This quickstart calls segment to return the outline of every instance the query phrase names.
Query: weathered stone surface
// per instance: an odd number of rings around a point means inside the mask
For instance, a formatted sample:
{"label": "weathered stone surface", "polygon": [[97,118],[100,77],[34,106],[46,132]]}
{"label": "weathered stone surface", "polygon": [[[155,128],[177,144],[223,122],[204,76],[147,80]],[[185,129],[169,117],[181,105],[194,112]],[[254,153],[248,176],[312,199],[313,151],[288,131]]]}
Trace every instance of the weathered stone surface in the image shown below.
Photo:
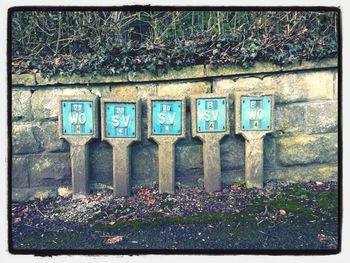
{"label": "weathered stone surface", "polygon": [[70,167],[70,160],[69,153],[51,153],[49,154],[41,154],[28,156],[29,164],[28,168],[30,172],[30,187],[45,186],[61,186],[59,185],[70,183],[71,174]]}
{"label": "weathered stone surface", "polygon": [[31,91],[27,90],[12,90],[12,119],[13,121],[20,120],[28,120],[32,118],[31,107],[31,95],[32,97]]}
{"label": "weathered stone surface", "polygon": [[35,75],[36,74],[12,74],[12,85],[22,85],[29,86],[34,85],[36,84]]}
{"label": "weathered stone surface", "polygon": [[291,137],[279,138],[277,142],[278,160],[283,165],[310,164],[308,163],[333,163],[337,162],[338,147],[337,136],[336,132],[331,134],[311,135],[306,135]]}
{"label": "weathered stone surface", "polygon": [[245,155],[244,140],[242,136],[232,135],[231,136],[225,137],[221,142],[221,167],[222,171],[232,170],[237,169],[243,169],[244,165]]}
{"label": "weathered stone surface", "polygon": [[[198,144],[194,145],[189,145],[177,146],[175,150],[176,154],[175,161],[175,165],[176,177],[198,177],[203,174],[203,161],[202,152],[203,146]],[[185,181],[187,180],[182,180]]]}
{"label": "weathered stone surface", "polygon": [[158,146],[154,143],[146,145],[139,144],[135,144],[131,149],[131,164],[132,180],[135,184],[136,181],[143,181],[144,184],[151,185],[153,181],[158,181]]}
{"label": "weathered stone surface", "polygon": [[334,90],[333,95],[333,99],[338,100],[338,88],[339,90],[338,81],[338,73],[339,72],[335,71],[333,77],[333,84]]}
{"label": "weathered stone surface", "polygon": [[320,102],[298,103],[277,106],[275,112],[275,131],[274,136],[285,135],[290,135],[304,133],[308,134],[311,133],[318,133],[333,132],[338,130],[338,116],[337,110],[338,106],[336,101],[324,101]]}
{"label": "weathered stone surface", "polygon": [[44,198],[54,197],[57,196],[57,190],[53,187],[32,187],[30,188],[12,188],[11,191],[12,197],[12,201],[23,201],[34,200],[39,197]]}
{"label": "weathered stone surface", "polygon": [[318,165],[313,165],[290,167],[285,167],[278,169],[269,170],[265,171],[267,178],[270,179],[287,182],[297,182],[301,181],[305,182],[312,181],[319,181],[323,182],[330,181],[338,181],[338,169],[337,165],[322,165],[316,164]]}
{"label": "weathered stone surface", "polygon": [[28,160],[26,157],[12,156],[12,171],[11,176],[12,188],[20,188],[29,187],[29,177],[28,164]]}
{"label": "weathered stone surface", "polygon": [[337,67],[338,65],[337,59],[327,59],[320,61],[316,62],[308,61],[303,61],[300,65],[299,63],[288,65],[281,67],[280,66],[268,63],[257,63],[252,67],[248,68],[244,68],[239,66],[222,66],[216,67],[210,65],[205,67],[205,72],[206,76],[215,76],[234,75],[239,74],[273,72],[279,71],[294,70],[317,69],[333,67]]}
{"label": "weathered stone surface", "polygon": [[71,76],[58,75],[50,78],[44,78],[41,73],[37,73],[36,76],[36,80],[39,85],[60,84],[76,84],[97,83],[107,83],[126,82],[128,81],[127,76],[127,74],[122,74],[110,76],[103,76],[98,74],[94,74],[78,75],[74,74]]}
{"label": "weathered stone surface", "polygon": [[196,78],[200,78],[205,76],[204,73],[204,66],[202,65],[199,65],[191,67],[186,67],[181,69],[175,70],[177,69],[169,69],[167,73],[163,74],[156,75],[146,71],[141,73],[139,72],[133,73],[129,73],[128,75],[129,81],[145,81],[166,80],[183,79]]}
{"label": "weathered stone surface", "polygon": [[160,83],[157,88],[157,95],[160,96],[176,96],[180,97],[187,96],[194,94],[206,93],[210,93],[211,89],[211,83],[209,82],[188,82],[180,83],[182,82],[178,82],[176,83]]}
{"label": "weathered stone surface", "polygon": [[227,78],[222,79],[214,80],[213,85],[213,93],[231,94],[236,90],[242,90],[246,91],[257,90],[263,90],[270,89],[274,87],[274,84],[271,77],[257,78],[259,77],[243,77],[239,78],[235,77],[235,78]]}
{"label": "weathered stone surface", "polygon": [[64,95],[77,95],[75,96],[84,95],[91,95],[90,91],[86,88],[78,88],[60,89],[56,88],[54,89],[46,89],[36,90],[32,95],[31,101],[32,107],[32,112],[35,119],[39,120],[46,119],[57,118],[58,114],[58,100],[59,96]]}
{"label": "weathered stone surface", "polygon": [[338,130],[338,106],[336,101],[331,101],[327,102],[320,102],[308,103],[306,107],[306,128],[308,132],[313,133],[320,133],[333,132]]}
{"label": "weathered stone surface", "polygon": [[40,144],[33,134],[33,128],[32,124],[28,123],[24,123],[26,124],[14,124],[12,128],[12,148],[13,154],[35,153],[41,151],[41,147]]}
{"label": "weathered stone surface", "polygon": [[35,136],[38,140],[45,151],[50,152],[70,151],[69,150],[69,144],[64,140],[59,138],[58,129],[58,123],[55,121],[50,121],[41,123],[40,122],[36,123],[33,127],[33,132]]}
{"label": "weathered stone surface", "polygon": [[90,153],[89,159],[90,169],[90,182],[98,182],[103,183],[112,184],[112,147],[106,142],[102,142],[95,140],[89,143]]}
{"label": "weathered stone surface", "polygon": [[274,138],[270,135],[268,135],[264,137],[264,169],[267,169],[276,167],[276,147],[275,138]]}
{"label": "weathered stone surface", "polygon": [[333,99],[333,70],[324,70],[326,71],[307,72],[278,75],[271,78],[276,88],[276,103],[292,102],[303,101],[320,100],[324,100]]}
{"label": "weathered stone surface", "polygon": [[126,85],[112,86],[111,89],[111,96],[113,96],[119,98],[138,98],[145,99],[151,96],[156,96],[157,86],[156,84],[137,84],[133,85],[129,84],[131,85]]}
{"label": "weathered stone surface", "polygon": [[279,135],[297,133],[306,132],[306,103],[301,103],[299,104],[292,104],[280,106],[277,106],[275,110],[275,131],[273,135],[275,136]]}
{"label": "weathered stone surface", "polygon": [[92,86],[94,87],[89,87],[89,89],[93,95],[95,95],[103,98],[105,97],[109,97],[110,95],[110,87],[108,86]]}
{"label": "weathered stone surface", "polygon": [[269,89],[273,89],[276,91],[275,95],[276,103],[280,103],[297,102],[317,100],[328,100],[333,99],[333,88],[334,80],[333,82],[334,70],[324,70],[326,71],[292,73],[286,74],[287,73],[270,76],[256,77],[239,77],[241,78],[233,77],[214,80],[213,85],[213,93],[221,93],[228,94],[232,93],[236,90],[241,90],[248,91],[255,90],[259,91]]}

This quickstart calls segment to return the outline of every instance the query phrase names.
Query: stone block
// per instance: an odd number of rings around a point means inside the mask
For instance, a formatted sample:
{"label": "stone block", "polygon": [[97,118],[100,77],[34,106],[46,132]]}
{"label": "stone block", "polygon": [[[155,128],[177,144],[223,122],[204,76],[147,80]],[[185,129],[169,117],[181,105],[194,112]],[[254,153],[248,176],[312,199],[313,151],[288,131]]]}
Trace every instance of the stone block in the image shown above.
{"label": "stone block", "polygon": [[271,79],[275,86],[276,90],[276,103],[296,102],[318,100],[326,100],[333,99],[333,70],[323,70],[325,71],[306,72],[298,73],[282,74],[274,76]]}
{"label": "stone block", "polygon": [[29,177],[28,164],[28,160],[26,157],[12,156],[12,171],[11,176],[12,188],[22,188],[29,187]]}
{"label": "stone block", "polygon": [[32,118],[31,107],[31,95],[32,97],[31,91],[27,90],[12,90],[12,119],[13,121],[22,120],[29,120]]}
{"label": "stone block", "polygon": [[36,90],[32,95],[31,101],[32,107],[32,112],[35,120],[53,119],[57,118],[58,114],[58,100],[59,96],[64,95],[68,96],[91,95],[90,91],[86,88],[66,88],[58,89],[44,89]]}
{"label": "stone block", "polygon": [[36,123],[33,127],[33,132],[36,138],[40,141],[41,145],[45,151],[50,152],[56,152],[69,151],[69,144],[64,140],[59,138],[58,129],[58,122],[56,121],[47,121],[49,122]]}
{"label": "stone block", "polygon": [[23,85],[28,86],[35,85],[36,83],[35,74],[12,74],[12,85]]}
{"label": "stone block", "polygon": [[46,153],[44,154],[40,154],[28,156],[29,164],[28,168],[30,173],[30,187],[35,187],[42,186],[46,187],[53,186],[60,186],[71,182],[70,157],[69,153]]}
{"label": "stone block", "polygon": [[155,84],[133,84],[135,85],[129,84],[131,85],[126,85],[112,86],[111,89],[111,96],[113,96],[119,98],[130,98],[135,99],[137,98],[146,99],[151,96],[155,96],[156,94],[157,85]]}
{"label": "stone block", "polygon": [[329,133],[331,134],[309,135],[305,135],[290,137],[286,137],[277,139],[277,143],[278,159],[280,164],[288,166],[289,165],[305,164],[316,163],[336,163],[338,160],[338,150],[337,133]]}
{"label": "stone block", "polygon": [[39,86],[40,85],[65,84],[77,84],[98,83],[107,83],[126,82],[128,81],[127,76],[128,75],[124,73],[116,75],[108,76],[104,76],[97,74],[90,74],[82,75],[72,74],[71,76],[59,75],[53,76],[49,78],[45,78],[42,74],[38,73],[36,75],[36,80]]}
{"label": "stone block", "polygon": [[134,81],[136,82],[143,81],[168,80],[184,79],[195,78],[201,78],[205,76],[204,71],[204,66],[202,65],[197,65],[197,66],[181,68],[182,69],[169,69],[167,73],[155,75],[147,71],[130,73],[128,75],[129,81]]}
{"label": "stone block", "polygon": [[301,166],[289,167],[285,167],[277,169],[266,170],[265,173],[267,179],[272,180],[295,183],[293,182],[322,181],[320,182],[334,181],[338,181],[338,165],[328,165],[314,164],[312,165]]}
{"label": "stone block", "polygon": [[306,121],[305,123],[307,131],[310,133],[321,133],[334,132],[338,130],[338,106],[337,101],[324,101],[322,102],[318,102],[308,103],[306,106],[306,113],[305,117]]}
{"label": "stone block", "polygon": [[242,136],[232,135],[227,137],[226,137],[221,140],[221,170],[224,171],[236,169],[242,169],[244,168],[245,158],[245,142]]}
{"label": "stone block", "polygon": [[95,140],[89,143],[89,149],[90,153],[89,157],[90,171],[90,182],[98,182],[103,183],[112,184],[112,168],[113,162],[112,157],[112,147],[106,142],[102,142]]}
{"label": "stone block", "polygon": [[147,184],[151,184],[154,181],[158,181],[158,146],[154,143],[146,145],[141,144],[137,143],[139,144],[134,144],[131,149],[131,166],[132,182],[138,181],[142,181]]}
{"label": "stone block", "polygon": [[25,124],[13,124],[12,131],[12,148],[13,154],[35,153],[39,152],[42,150],[41,145],[38,141],[33,132],[33,128],[32,124],[28,123],[23,123]]}
{"label": "stone block", "polygon": [[271,135],[267,135],[264,139],[264,154],[263,152],[264,157],[264,161],[263,166],[264,164],[264,169],[267,169],[276,167],[276,155],[277,155],[276,151],[276,147],[275,138],[274,139]]}
{"label": "stone block", "polygon": [[300,104],[295,104],[281,105],[276,107],[275,112],[275,130],[273,134],[274,136],[306,132],[306,106],[305,102]]}
{"label": "stone block", "polygon": [[98,96],[102,98],[106,97],[110,97],[110,87],[108,86],[92,86],[94,87],[89,87],[89,89],[91,92],[91,94]]}
{"label": "stone block", "polygon": [[177,146],[175,150],[175,165],[176,177],[197,177],[203,174],[203,162],[202,145],[187,145]]}
{"label": "stone block", "polygon": [[233,77],[214,80],[213,85],[213,93],[219,93],[230,94],[237,90],[250,91],[255,90],[259,91],[271,89],[276,90],[275,97],[277,104],[282,103],[299,102],[317,100],[328,100],[333,99],[333,79],[334,71],[330,70],[324,70],[324,71],[296,73],[289,73],[277,74],[272,76],[254,77]]}
{"label": "stone block", "polygon": [[157,88],[157,96],[168,96],[181,97],[188,96],[193,94],[210,93],[211,91],[211,83],[209,82],[179,82],[175,83],[160,83]]}

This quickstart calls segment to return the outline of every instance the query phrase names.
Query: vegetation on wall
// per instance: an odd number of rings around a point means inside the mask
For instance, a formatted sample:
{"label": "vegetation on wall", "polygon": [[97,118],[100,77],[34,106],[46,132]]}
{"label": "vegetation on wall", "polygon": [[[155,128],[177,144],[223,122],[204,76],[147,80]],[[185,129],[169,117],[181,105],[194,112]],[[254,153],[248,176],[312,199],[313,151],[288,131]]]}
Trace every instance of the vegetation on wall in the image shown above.
{"label": "vegetation on wall", "polygon": [[136,72],[147,70],[157,74],[164,73],[169,69],[195,65],[236,65],[250,68],[256,61],[270,62],[279,66],[307,60],[316,60],[337,56],[337,12],[265,11],[229,11],[174,11],[170,12],[158,11],[127,12],[99,11],[80,12],[66,11],[17,11],[12,13],[12,73],[40,72],[47,76],[62,74],[73,74],[98,73],[104,75],[111,75],[127,72]]}

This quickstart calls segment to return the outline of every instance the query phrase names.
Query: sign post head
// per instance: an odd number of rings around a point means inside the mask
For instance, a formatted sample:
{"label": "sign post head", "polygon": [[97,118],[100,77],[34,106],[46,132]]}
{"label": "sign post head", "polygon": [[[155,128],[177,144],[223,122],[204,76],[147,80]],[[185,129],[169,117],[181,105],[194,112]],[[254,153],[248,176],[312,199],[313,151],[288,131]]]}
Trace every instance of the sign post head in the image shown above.
{"label": "sign post head", "polygon": [[61,96],[59,99],[59,112],[58,116],[59,132],[59,137],[67,140],[71,143],[77,141],[83,141],[99,137],[99,133],[98,116],[99,113],[98,108],[98,97],[94,96]]}
{"label": "sign post head", "polygon": [[136,100],[124,98],[102,98],[101,101],[101,139],[109,142],[118,141],[139,141],[141,138],[141,105],[139,100]]}
{"label": "sign post head", "polygon": [[264,91],[235,91],[235,120],[236,134],[262,134],[262,135],[273,132],[274,126],[274,91],[270,90]]}
{"label": "sign post head", "polygon": [[192,137],[198,137],[202,139],[206,137],[220,138],[226,135],[230,134],[229,111],[229,99],[228,95],[212,94],[202,94],[198,95],[191,95],[191,113]]}
{"label": "sign post head", "polygon": [[178,138],[176,139],[184,138],[186,129],[185,124],[186,107],[185,98],[169,97],[152,97],[148,99],[148,138],[153,139],[156,141],[163,138]]}

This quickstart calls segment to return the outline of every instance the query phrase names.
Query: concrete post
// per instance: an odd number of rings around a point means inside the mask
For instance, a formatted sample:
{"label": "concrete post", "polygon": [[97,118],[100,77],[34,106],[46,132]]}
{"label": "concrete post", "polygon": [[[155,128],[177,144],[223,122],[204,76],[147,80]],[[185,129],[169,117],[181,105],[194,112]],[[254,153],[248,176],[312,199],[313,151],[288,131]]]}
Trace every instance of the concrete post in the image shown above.
{"label": "concrete post", "polygon": [[159,168],[158,172],[159,180],[159,193],[164,193],[175,194],[175,144],[179,139],[184,138],[186,129],[185,124],[185,117],[186,111],[185,98],[167,97],[152,97],[148,99],[148,138],[154,140],[158,145],[158,156],[159,162],[158,166]]}
{"label": "concrete post", "polygon": [[74,198],[86,195],[89,193],[89,152],[88,143],[90,140],[99,136],[98,129],[98,98],[95,96],[63,96],[59,98],[59,113],[58,115],[59,131],[60,138],[66,139],[70,144],[71,171],[72,179],[72,189]]}
{"label": "concrete post", "polygon": [[246,183],[248,188],[252,187],[263,188],[263,137],[255,136],[247,136],[245,143],[245,151],[246,155],[245,162],[245,173]]}
{"label": "concrete post", "polygon": [[106,141],[112,146],[113,158],[113,195],[117,197],[128,196],[130,195],[130,178],[131,174],[130,161],[131,159],[130,148],[133,143],[141,139],[141,106],[140,101],[126,98],[114,98],[105,98],[101,100],[101,119],[102,125],[101,129],[102,131],[101,138]]}
{"label": "concrete post", "polygon": [[161,138],[156,141],[158,145],[158,153],[159,163],[158,167],[159,181],[159,193],[164,193],[175,194],[175,144],[178,138],[169,138],[163,139]]}
{"label": "concrete post", "polygon": [[229,97],[225,95],[215,94],[203,94],[199,95],[191,95],[191,109],[192,131],[192,137],[198,137],[203,143],[203,156],[204,178],[204,187],[207,192],[221,191],[221,169],[220,146],[220,140],[226,135],[230,134],[230,128],[228,115],[229,107],[228,103],[229,101]]}
{"label": "concrete post", "polygon": [[114,196],[119,196],[117,197],[126,196],[130,196],[130,146],[133,142],[126,142],[118,141],[111,143],[113,150],[113,192]]}
{"label": "concrete post", "polygon": [[245,139],[245,177],[247,188],[253,187],[262,188],[264,180],[263,171],[263,139],[266,134],[273,132],[274,122],[274,91],[270,90],[264,91],[235,91],[235,104],[236,134],[242,134]]}

